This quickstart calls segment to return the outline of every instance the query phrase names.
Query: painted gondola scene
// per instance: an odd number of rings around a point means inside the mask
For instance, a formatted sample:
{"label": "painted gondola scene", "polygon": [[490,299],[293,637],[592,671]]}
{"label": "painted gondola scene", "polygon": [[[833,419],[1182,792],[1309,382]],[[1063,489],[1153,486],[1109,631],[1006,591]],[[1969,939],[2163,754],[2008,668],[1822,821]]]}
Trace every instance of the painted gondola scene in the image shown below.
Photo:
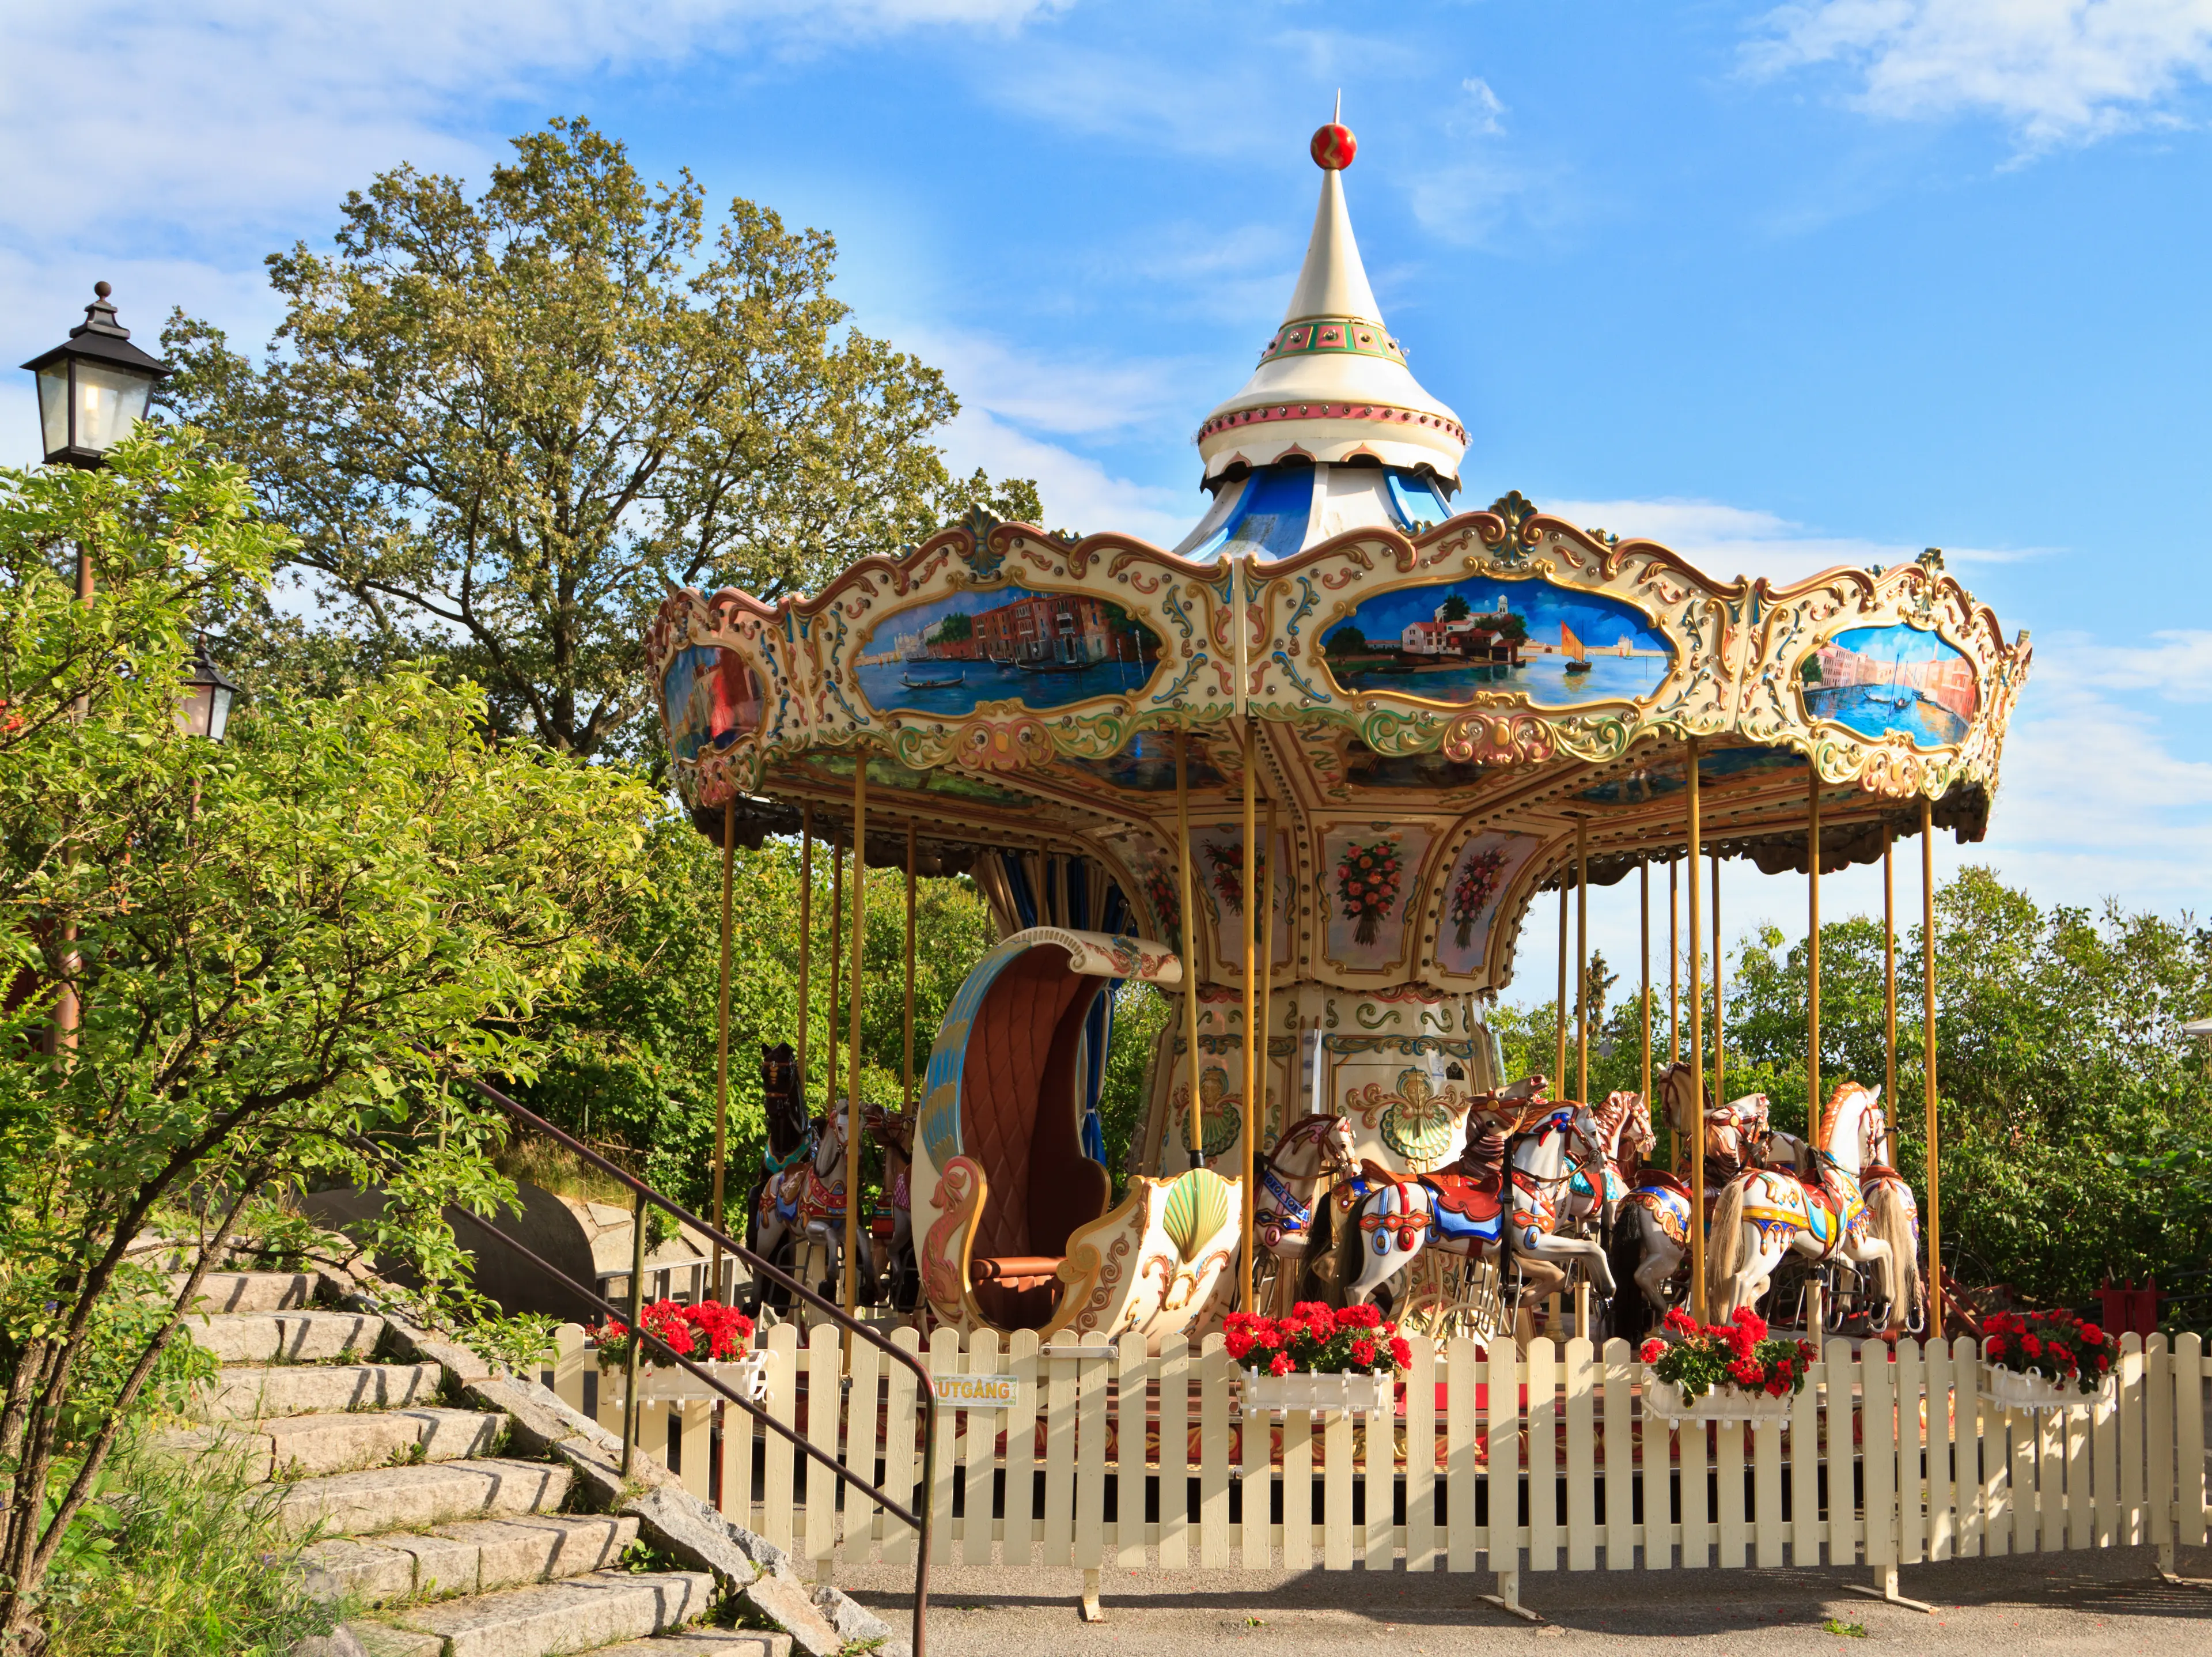
{"label": "painted gondola scene", "polygon": [[2188,1650],[2212,1614],[2212,740],[2203,517],[2203,191],[2207,22],[2189,4],[1662,6],[1578,34],[1540,7],[1355,14],[1030,1],[679,9],[641,32],[580,12],[428,32],[403,9],[231,19],[194,0],[4,35],[22,83],[7,280],[25,369],[0,496],[0,1657],[918,1657],[1094,1646],[1277,1657],[1369,1642],[1431,1652],[1522,1637],[1781,1657],[1810,1634],[2011,1649]]}

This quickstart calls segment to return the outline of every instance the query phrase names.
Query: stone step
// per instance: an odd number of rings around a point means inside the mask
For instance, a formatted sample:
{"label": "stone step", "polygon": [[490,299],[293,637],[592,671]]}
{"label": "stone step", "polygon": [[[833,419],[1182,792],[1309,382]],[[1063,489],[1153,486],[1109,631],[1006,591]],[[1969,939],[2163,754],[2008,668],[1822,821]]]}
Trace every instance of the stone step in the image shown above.
{"label": "stone step", "polygon": [[[226,1272],[211,1271],[204,1277],[193,1310],[205,1313],[228,1314],[264,1313],[309,1307],[313,1300],[316,1279],[313,1273]],[[172,1274],[170,1286],[172,1296],[181,1291],[188,1273]]]}
{"label": "stone step", "polygon": [[695,1629],[604,1648],[592,1657],[789,1657],[793,1642],[789,1633],[750,1630]]}
{"label": "stone step", "polygon": [[210,1380],[193,1407],[199,1418],[213,1421],[237,1421],[429,1404],[436,1398],[442,1376],[438,1364],[363,1364],[328,1366],[286,1365],[227,1367]]}
{"label": "stone step", "polygon": [[320,1362],[347,1356],[368,1357],[381,1337],[385,1325],[382,1318],[344,1311],[302,1311],[267,1313],[234,1313],[189,1316],[184,1326],[191,1339],[227,1364]]}
{"label": "stone step", "polygon": [[635,1517],[548,1515],[514,1520],[477,1521],[444,1526],[426,1533],[393,1533],[369,1541],[343,1539],[313,1544],[302,1553],[312,1587],[319,1597],[334,1599],[349,1593],[372,1605],[404,1599],[478,1593],[570,1577],[613,1568],[637,1535],[638,1521]]}
{"label": "stone step", "polygon": [[365,1469],[449,1461],[489,1454],[496,1446],[504,1422],[497,1415],[459,1410],[426,1408],[390,1411],[303,1415],[261,1422],[248,1427],[225,1425],[165,1435],[164,1444],[176,1450],[221,1450],[237,1458],[246,1476],[258,1482],[325,1476]]}
{"label": "stone step", "polygon": [[465,1520],[515,1518],[558,1510],[566,1496],[573,1474],[562,1465],[486,1458],[415,1466],[380,1468],[301,1480],[286,1488],[279,1503],[280,1521],[289,1534],[305,1536],[319,1526],[324,1536],[361,1536],[399,1530],[423,1530]]}
{"label": "stone step", "polygon": [[566,1657],[678,1629],[707,1612],[713,1593],[713,1577],[703,1571],[637,1574],[609,1571],[540,1586],[508,1590],[408,1609],[392,1617],[396,1627],[441,1640],[441,1657]]}

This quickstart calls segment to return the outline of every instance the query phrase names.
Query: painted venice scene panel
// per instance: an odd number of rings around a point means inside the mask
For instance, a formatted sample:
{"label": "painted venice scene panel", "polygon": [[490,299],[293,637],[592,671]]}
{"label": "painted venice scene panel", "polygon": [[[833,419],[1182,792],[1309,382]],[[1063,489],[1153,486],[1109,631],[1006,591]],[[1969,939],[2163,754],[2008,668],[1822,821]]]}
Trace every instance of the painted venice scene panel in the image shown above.
{"label": "painted venice scene panel", "polygon": [[1114,602],[1088,594],[1056,593],[1012,586],[986,591],[963,591],[888,618],[866,637],[858,660],[858,679],[863,696],[875,708],[958,716],[988,702],[1017,701],[1031,709],[1057,708],[1098,696],[1127,694],[1143,688],[1157,666],[1161,644],[1156,634]]}
{"label": "painted venice scene panel", "polygon": [[1854,629],[1838,634],[1805,659],[1799,673],[1808,715],[1842,723],[1860,734],[1875,738],[1899,732],[1923,747],[1948,746],[1962,740],[1978,706],[1978,692],[1972,665],[1962,652],[1931,631],[1904,624]]}
{"label": "painted venice scene panel", "polygon": [[1663,682],[1673,661],[1673,649],[1644,615],[1626,602],[1558,587],[1539,579],[1511,582],[1480,576],[1446,585],[1402,589],[1367,600],[1323,636],[1323,654],[1332,674],[1346,691],[1391,690],[1436,701],[1466,702],[1485,691],[1518,691],[1542,707],[1648,697]]}
{"label": "painted venice scene panel", "polygon": [[756,675],[734,654],[709,646],[691,645],[677,653],[663,674],[663,698],[670,749],[683,761],[695,761],[710,747],[723,748],[760,726],[763,701]]}

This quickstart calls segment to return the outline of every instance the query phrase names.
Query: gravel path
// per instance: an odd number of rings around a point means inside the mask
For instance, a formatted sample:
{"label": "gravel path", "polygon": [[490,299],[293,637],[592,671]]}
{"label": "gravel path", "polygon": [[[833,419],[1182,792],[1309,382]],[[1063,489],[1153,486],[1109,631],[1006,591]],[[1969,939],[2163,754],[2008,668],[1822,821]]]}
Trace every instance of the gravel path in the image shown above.
{"label": "gravel path", "polygon": [[[1902,1592],[1938,1605],[1932,1617],[1846,1593],[1842,1584],[1871,1580],[1865,1569],[1522,1574],[1523,1601],[1552,1620],[1537,1629],[1473,1600],[1493,1586],[1489,1575],[1109,1570],[1103,1579],[1103,1625],[1084,1625],[1074,1611],[1081,1575],[1070,1569],[939,1566],[933,1572],[930,1649],[938,1657],[1012,1657],[1016,1654],[1162,1653],[1178,1657],[1313,1657],[1322,1652],[1370,1650],[1395,1657],[1443,1657],[1479,1646],[1552,1650],[1562,1637],[1577,1652],[1709,1653],[1738,1657],[1873,1650],[1939,1654],[2108,1653],[2144,1657],[2212,1651],[2212,1550],[2183,1550],[2179,1569],[2208,1587],[2171,1587],[2155,1577],[2152,1550],[2125,1549],[1905,1567]],[[910,1571],[874,1567],[839,1574],[839,1584],[902,1630]]]}

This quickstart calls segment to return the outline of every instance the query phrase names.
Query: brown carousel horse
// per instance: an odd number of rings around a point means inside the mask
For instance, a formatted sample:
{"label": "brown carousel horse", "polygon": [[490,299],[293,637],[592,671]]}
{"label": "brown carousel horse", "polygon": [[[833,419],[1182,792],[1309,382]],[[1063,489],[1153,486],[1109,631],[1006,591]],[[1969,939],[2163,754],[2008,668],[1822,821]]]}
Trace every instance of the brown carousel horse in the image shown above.
{"label": "brown carousel horse", "polygon": [[[1254,1220],[1258,1244],[1275,1264],[1271,1284],[1278,1312],[1288,1311],[1314,1236],[1319,1191],[1325,1179],[1331,1183],[1348,1179],[1358,1170],[1357,1152],[1347,1118],[1316,1112],[1292,1123],[1277,1140],[1258,1176]],[[1320,1228],[1325,1251],[1329,1228]]]}

